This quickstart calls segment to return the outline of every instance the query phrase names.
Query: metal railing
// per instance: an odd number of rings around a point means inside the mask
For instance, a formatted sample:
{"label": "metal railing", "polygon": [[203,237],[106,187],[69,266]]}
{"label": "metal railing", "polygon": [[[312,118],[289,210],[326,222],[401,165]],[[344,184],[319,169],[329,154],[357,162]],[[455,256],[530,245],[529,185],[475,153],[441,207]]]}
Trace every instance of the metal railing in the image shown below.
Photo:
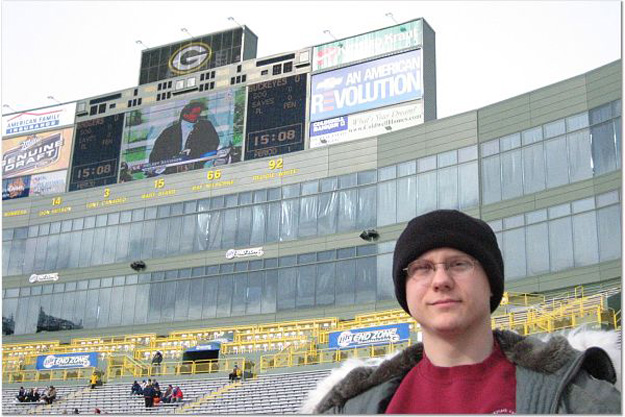
{"label": "metal railing", "polygon": [[141,378],[161,376],[179,376],[209,373],[227,372],[231,371],[235,364],[244,369],[246,365],[246,359],[241,357],[213,360],[182,361],[162,362],[159,366],[143,364],[128,356],[124,356],[122,363],[112,362],[107,368],[106,373],[108,380],[124,377],[131,377]]}
{"label": "metal railing", "polygon": [[83,380],[86,386],[91,376],[96,368],[92,367],[88,367],[86,368],[50,370],[41,371],[35,370],[17,370],[13,371],[9,370],[3,370],[3,383],[9,383],[46,382],[53,381]]}

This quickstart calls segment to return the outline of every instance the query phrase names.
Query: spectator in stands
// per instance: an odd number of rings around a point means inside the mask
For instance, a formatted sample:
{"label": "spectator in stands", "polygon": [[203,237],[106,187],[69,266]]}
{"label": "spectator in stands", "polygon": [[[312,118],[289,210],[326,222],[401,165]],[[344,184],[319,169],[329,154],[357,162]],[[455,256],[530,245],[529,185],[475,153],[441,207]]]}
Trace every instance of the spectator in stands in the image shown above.
{"label": "spectator in stands", "polygon": [[[420,324],[423,342],[409,347],[399,354],[375,366],[351,367],[342,380],[332,383],[319,382],[319,392],[311,393],[301,413],[390,414],[539,414],[571,413],[594,414],[621,414],[621,394],[614,386],[617,377],[609,356],[600,348],[594,347],[582,352],[573,349],[564,337],[553,337],[545,342],[508,331],[492,330],[490,316],[500,304],[504,289],[504,261],[495,234],[487,223],[455,210],[438,210],[417,217],[409,223],[396,242],[392,270],[396,297],[401,307]],[[337,381],[337,372],[330,377]]]}
{"label": "spectator in stands", "polygon": [[94,414],[101,414],[101,410],[100,409],[96,407],[94,410]]}
{"label": "spectator in stands", "polygon": [[170,402],[182,402],[184,397],[183,393],[179,386],[176,386],[173,391],[172,401]]}
{"label": "spectator in stands", "polygon": [[145,399],[145,407],[148,408],[153,407],[155,392],[154,388],[150,382],[151,382],[151,380],[143,391],[144,401]]}
{"label": "spectator in stands", "polygon": [[160,386],[156,379],[152,382],[152,384],[156,390],[160,391]]}
{"label": "spectator in stands", "polygon": [[80,414],[78,408],[74,408],[73,413],[74,414]]}
{"label": "spectator in stands", "polygon": [[31,389],[28,394],[26,402],[38,402],[40,398],[40,394],[39,394],[37,389],[31,388]]}
{"label": "spectator in stands", "polygon": [[172,401],[173,392],[173,388],[171,384],[169,384],[168,387],[163,395],[162,399],[163,403],[171,403]]}
{"label": "spectator in stands", "polygon": [[235,363],[234,367],[232,371],[229,375],[229,381],[232,382],[241,379],[242,372],[240,368],[237,367],[239,366]]}
{"label": "spectator in stands", "polygon": [[158,351],[157,351],[152,360],[153,374],[157,376],[160,372],[161,368],[161,364],[163,360],[162,352]]}
{"label": "spectator in stands", "polygon": [[91,389],[95,389],[98,379],[98,377],[96,372],[95,369],[90,377],[90,385]]}
{"label": "spectator in stands", "polygon": [[21,386],[16,397],[19,402],[25,402],[26,400],[27,395],[26,391],[23,386]]}
{"label": "spectator in stands", "polygon": [[46,404],[52,404],[56,398],[57,393],[55,388],[51,385],[48,389],[47,391],[42,397]]}
{"label": "spectator in stands", "polygon": [[140,384],[135,380],[132,386],[131,387],[131,395],[142,395],[142,391],[143,391]]}

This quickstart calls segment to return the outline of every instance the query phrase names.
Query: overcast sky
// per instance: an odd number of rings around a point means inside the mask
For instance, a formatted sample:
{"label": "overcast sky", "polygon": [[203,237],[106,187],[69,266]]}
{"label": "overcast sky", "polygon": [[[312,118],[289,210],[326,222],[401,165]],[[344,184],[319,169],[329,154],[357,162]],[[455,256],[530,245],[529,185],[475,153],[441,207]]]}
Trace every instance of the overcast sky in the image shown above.
{"label": "overcast sky", "polygon": [[[258,37],[258,57],[295,50],[331,41],[326,29],[337,39],[389,26],[423,16],[436,33],[438,118],[445,117],[482,107],[583,73],[621,58],[621,3],[617,1],[585,1],[523,2],[383,1],[51,1],[2,0],[2,103],[20,111],[52,105],[51,96],[64,103],[129,88],[138,84],[141,49],[136,40],[153,47],[187,38],[181,27],[198,36],[235,27],[229,17],[250,28]],[[3,107],[4,114],[12,111]]]}

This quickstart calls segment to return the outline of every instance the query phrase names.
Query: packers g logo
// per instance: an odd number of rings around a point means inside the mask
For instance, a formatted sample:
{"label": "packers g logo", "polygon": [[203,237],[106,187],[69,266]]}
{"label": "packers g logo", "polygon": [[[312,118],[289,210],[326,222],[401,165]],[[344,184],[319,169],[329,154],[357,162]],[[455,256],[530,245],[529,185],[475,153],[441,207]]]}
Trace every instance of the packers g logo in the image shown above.
{"label": "packers g logo", "polygon": [[180,75],[195,71],[207,62],[212,57],[212,49],[207,44],[200,42],[194,42],[181,47],[171,56],[168,64],[171,71]]}

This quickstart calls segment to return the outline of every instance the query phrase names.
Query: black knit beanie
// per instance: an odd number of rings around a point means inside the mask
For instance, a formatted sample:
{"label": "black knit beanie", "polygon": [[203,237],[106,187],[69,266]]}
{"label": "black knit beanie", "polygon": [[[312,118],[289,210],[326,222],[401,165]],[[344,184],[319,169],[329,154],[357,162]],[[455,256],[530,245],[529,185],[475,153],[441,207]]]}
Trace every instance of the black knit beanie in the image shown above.
{"label": "black knit beanie", "polygon": [[409,264],[423,254],[431,250],[446,247],[459,250],[473,257],[479,261],[488,278],[492,295],[490,302],[491,314],[498,306],[502,298],[504,289],[504,268],[503,259],[494,232],[484,221],[477,219],[455,210],[437,210],[417,217],[411,220],[397,241],[394,253],[393,266],[393,276],[396,297],[399,303],[406,312],[410,314],[406,299],[406,274],[404,270]]}

